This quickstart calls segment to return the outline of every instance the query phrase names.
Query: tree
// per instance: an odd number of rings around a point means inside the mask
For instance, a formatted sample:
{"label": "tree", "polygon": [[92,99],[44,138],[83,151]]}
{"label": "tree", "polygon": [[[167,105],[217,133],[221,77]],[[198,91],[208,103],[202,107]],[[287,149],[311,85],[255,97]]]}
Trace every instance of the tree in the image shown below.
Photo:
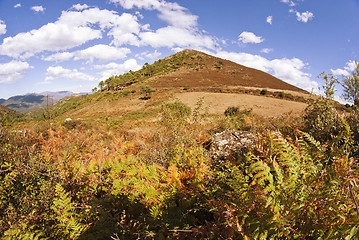
{"label": "tree", "polygon": [[147,86],[143,85],[142,87],[141,85],[141,93],[145,94],[146,95],[142,98],[145,99],[150,99],[151,97],[151,93],[155,91],[149,86]]}
{"label": "tree", "polygon": [[99,85],[101,92],[105,84],[102,80],[98,85],[98,87]]}
{"label": "tree", "polygon": [[354,102],[354,105],[359,106],[359,65],[357,61],[355,61],[356,67],[352,74],[348,75],[343,75],[343,78],[341,83],[340,83],[344,89],[343,91],[343,95],[344,99],[350,101]]}
{"label": "tree", "polygon": [[324,94],[326,99],[328,99],[332,100],[334,97],[335,91],[336,93],[335,84],[339,81],[331,74],[325,74],[323,71],[318,77],[318,78],[323,77],[325,81],[325,85],[324,83],[323,88]]}

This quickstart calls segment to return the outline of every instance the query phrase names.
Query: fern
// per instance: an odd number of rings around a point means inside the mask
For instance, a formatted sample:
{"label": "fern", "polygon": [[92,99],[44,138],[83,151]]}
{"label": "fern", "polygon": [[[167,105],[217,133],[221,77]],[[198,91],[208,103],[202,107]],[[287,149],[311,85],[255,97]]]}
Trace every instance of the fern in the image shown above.
{"label": "fern", "polygon": [[78,239],[82,232],[86,230],[88,226],[86,224],[82,224],[78,219],[78,215],[74,212],[74,208],[68,193],[66,192],[60,184],[56,184],[56,196],[54,200],[51,208],[55,214],[53,218],[56,219],[56,224],[52,227],[55,232],[55,236],[59,239]]}
{"label": "fern", "polygon": [[33,230],[34,227],[30,227],[26,224],[24,223],[20,223],[13,226],[5,232],[2,238],[2,239],[7,240],[14,240],[12,239],[21,240],[44,240],[46,239],[41,232],[42,231],[37,230]]}

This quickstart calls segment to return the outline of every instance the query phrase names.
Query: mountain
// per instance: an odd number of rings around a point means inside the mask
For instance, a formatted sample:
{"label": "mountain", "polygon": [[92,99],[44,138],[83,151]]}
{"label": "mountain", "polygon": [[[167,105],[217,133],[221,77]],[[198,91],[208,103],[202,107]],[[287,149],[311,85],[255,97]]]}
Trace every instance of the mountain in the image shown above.
{"label": "mountain", "polygon": [[74,93],[70,91],[59,91],[55,92],[48,91],[40,93],[40,95],[47,96],[51,97],[55,102],[65,97],[73,95]]}
{"label": "mountain", "polygon": [[11,97],[7,100],[3,99],[0,100],[0,104],[1,104],[9,108],[22,113],[30,111],[36,109],[40,108],[45,107],[52,104],[56,102],[62,98],[73,94],[72,92],[66,91],[61,91],[57,92],[45,92],[38,94],[34,93],[23,95],[19,95]]}
{"label": "mountain", "polygon": [[287,83],[265,72],[238,64],[228,60],[222,59],[194,50],[186,50],[170,56],[163,60],[169,63],[173,63],[177,61],[178,58],[183,59],[183,67],[182,67],[175,71],[158,77],[153,85],[155,87],[181,87],[185,86],[192,87],[228,87],[232,86],[251,87],[265,89],[263,88],[282,90],[288,90],[306,93],[306,91]]}
{"label": "mountain", "polygon": [[215,87],[219,88],[228,87],[246,87],[262,89],[286,90],[304,93],[309,93],[304,90],[283,81],[267,73],[235,63],[231,61],[215,57],[202,52],[187,49],[175,54],[159,60],[150,65],[146,63],[140,71],[132,72],[117,76],[113,76],[98,86],[102,89],[113,90],[118,90],[138,82],[145,82],[149,85],[156,88],[176,88],[187,87],[200,89],[201,88],[211,88]]}
{"label": "mountain", "polygon": [[132,116],[155,116],[160,107],[161,103],[178,100],[195,109],[199,99],[203,99],[203,107],[208,108],[208,114],[223,114],[228,107],[237,106],[243,109],[252,109],[255,114],[267,117],[274,117],[286,113],[301,113],[307,105],[305,100],[312,96],[305,91],[287,83],[264,72],[250,68],[194,50],[185,50],[157,61],[152,64],[145,63],[139,71],[133,71],[120,75],[112,76],[98,85],[98,91],[92,94],[83,95],[64,98],[53,106],[52,116],[66,118],[97,119],[116,119],[120,122],[127,118],[128,114]]}

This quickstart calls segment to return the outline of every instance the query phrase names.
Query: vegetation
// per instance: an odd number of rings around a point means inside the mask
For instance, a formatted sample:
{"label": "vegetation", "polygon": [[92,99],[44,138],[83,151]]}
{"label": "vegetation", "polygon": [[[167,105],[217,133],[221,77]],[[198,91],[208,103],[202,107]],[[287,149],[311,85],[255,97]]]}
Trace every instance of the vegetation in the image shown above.
{"label": "vegetation", "polygon": [[343,78],[341,84],[343,86],[344,90],[343,96],[346,100],[354,102],[355,105],[359,106],[359,65],[357,61],[356,63],[356,68],[352,74],[347,76],[343,76]]}
{"label": "vegetation", "polygon": [[[135,83],[142,82],[147,79],[156,75],[163,74],[175,71],[184,66],[194,69],[199,70],[203,68],[203,57],[200,55],[195,56],[187,53],[186,51],[182,51],[182,52],[171,56],[167,58],[156,61],[152,64],[145,63],[141,69],[137,71],[130,71],[127,73],[120,75],[112,76],[104,81],[101,81],[98,86],[101,92],[104,90],[109,91],[118,91]],[[215,66],[220,69],[224,62],[220,62]]]}
{"label": "vegetation", "polygon": [[[117,119],[106,116],[106,122],[96,119],[88,123],[82,120],[61,121],[53,117],[50,124],[43,121],[34,121],[27,123],[1,124],[0,132],[0,238],[5,239],[357,239],[359,232],[358,179],[359,147],[359,110],[355,105],[344,115],[335,109],[330,98],[334,85],[327,76],[327,95],[309,103],[304,116],[294,117],[289,115],[279,119],[265,119],[255,116],[252,111],[233,107],[228,108],[223,115],[209,118],[203,112],[201,100],[193,110],[181,102],[162,103],[158,117],[155,110],[129,112],[122,116],[118,127],[110,123]],[[223,159],[216,159],[207,148],[213,135],[226,129],[252,132],[256,137],[256,143],[245,152],[234,152]],[[116,92],[100,92],[87,96],[80,96],[62,106],[53,106],[58,116],[66,109],[98,101],[113,101],[133,92],[124,90]],[[126,121],[133,123],[135,119],[139,122],[132,128],[126,128]],[[25,125],[27,129],[26,134],[14,130]]]}
{"label": "vegetation", "polygon": [[141,93],[146,95],[142,98],[145,99],[150,99],[151,97],[151,93],[155,91],[149,86],[145,85],[144,85],[142,86],[141,87]]}

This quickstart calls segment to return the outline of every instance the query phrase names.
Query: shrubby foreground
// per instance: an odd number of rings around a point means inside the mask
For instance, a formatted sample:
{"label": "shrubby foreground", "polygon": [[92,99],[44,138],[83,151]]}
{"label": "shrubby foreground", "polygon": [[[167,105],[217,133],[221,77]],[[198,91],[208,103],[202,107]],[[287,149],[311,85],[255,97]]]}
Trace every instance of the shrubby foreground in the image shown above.
{"label": "shrubby foreground", "polygon": [[[266,120],[260,119],[246,110],[227,109],[225,117],[208,119],[200,112],[200,104],[192,113],[186,105],[179,102],[162,105],[160,121],[139,123],[143,130],[127,131],[122,127],[103,125],[79,120],[71,123],[55,122],[36,122],[24,133],[11,132],[12,127],[1,127],[0,132],[0,189],[0,236],[4,239],[355,239],[358,234],[358,153],[358,109],[353,107],[352,111],[341,115],[332,106],[330,100],[321,98],[311,103],[303,117],[284,116],[280,119]],[[211,136],[226,129],[247,131],[255,134],[256,142],[245,151],[235,152],[224,158],[213,160],[208,151]]]}

